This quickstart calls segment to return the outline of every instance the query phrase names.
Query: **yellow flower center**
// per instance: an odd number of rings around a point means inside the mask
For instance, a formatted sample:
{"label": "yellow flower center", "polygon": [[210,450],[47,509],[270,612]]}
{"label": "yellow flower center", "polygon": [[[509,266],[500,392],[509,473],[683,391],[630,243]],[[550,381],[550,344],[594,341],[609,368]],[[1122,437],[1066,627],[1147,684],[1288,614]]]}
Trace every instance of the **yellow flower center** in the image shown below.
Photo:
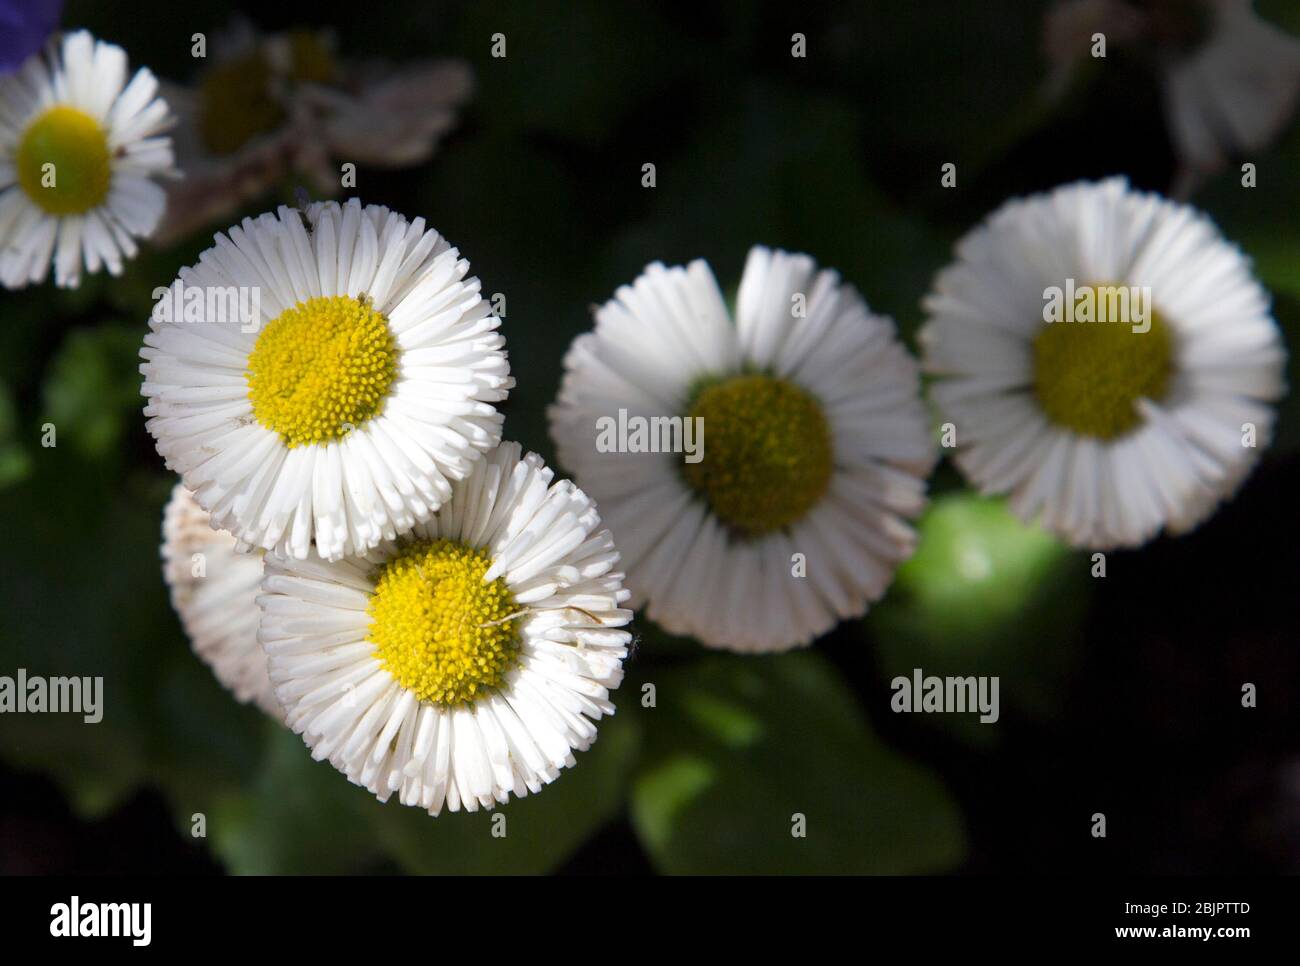
{"label": "yellow flower center", "polygon": [[767,374],[744,374],[705,384],[695,393],[688,407],[688,417],[703,420],[703,457],[698,463],[682,463],[682,471],[689,486],[705,500],[714,514],[740,537],[756,537],[785,527],[802,518],[824,495],[834,470],[831,432],[819,401],[795,384]]}
{"label": "yellow flower center", "polygon": [[518,618],[507,619],[517,608],[503,578],[483,580],[492,563],[485,552],[448,539],[413,542],[388,560],[381,569],[368,609],[371,620],[368,639],[375,645],[377,658],[396,680],[421,700],[447,706],[473,702],[499,687],[519,656]]}
{"label": "yellow flower center", "polygon": [[385,318],[368,303],[348,296],[316,297],[285,310],[262,329],[249,357],[247,379],[254,416],[261,425],[280,434],[289,447],[339,440],[379,413],[396,376],[398,348]]}
{"label": "yellow flower center", "polygon": [[205,73],[200,84],[198,120],[199,135],[208,150],[217,155],[231,154],[258,135],[272,131],[283,123],[287,115],[273,89],[275,81],[327,83],[334,77],[335,67],[331,52],[320,36],[309,31],[294,31],[288,36],[289,66],[288,74],[278,73],[262,49],[218,64]]}
{"label": "yellow flower center", "polygon": [[[1163,400],[1172,378],[1174,344],[1171,332],[1158,313],[1149,308],[1149,330],[1136,332],[1130,319],[1109,319],[1108,299],[1097,297],[1094,322],[1059,321],[1046,326],[1035,338],[1033,349],[1035,395],[1050,421],[1085,436],[1109,440],[1135,429],[1142,420],[1135,403],[1140,399]],[[1107,286],[1096,286],[1093,290],[1104,290]]]}
{"label": "yellow flower center", "polygon": [[108,193],[112,175],[110,150],[106,131],[94,118],[79,109],[61,105],[50,108],[37,117],[23,132],[15,157],[17,179],[23,191],[38,206],[51,215],[81,214],[100,205]]}

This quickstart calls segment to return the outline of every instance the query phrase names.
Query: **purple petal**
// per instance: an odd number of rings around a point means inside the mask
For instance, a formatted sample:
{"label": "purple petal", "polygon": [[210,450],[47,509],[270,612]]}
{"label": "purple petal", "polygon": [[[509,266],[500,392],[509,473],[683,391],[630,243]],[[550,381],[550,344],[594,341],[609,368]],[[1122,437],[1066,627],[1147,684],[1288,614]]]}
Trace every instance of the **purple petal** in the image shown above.
{"label": "purple petal", "polygon": [[61,13],[63,0],[0,0],[0,74],[11,72],[19,67],[29,56],[40,49],[51,32],[57,27]]}

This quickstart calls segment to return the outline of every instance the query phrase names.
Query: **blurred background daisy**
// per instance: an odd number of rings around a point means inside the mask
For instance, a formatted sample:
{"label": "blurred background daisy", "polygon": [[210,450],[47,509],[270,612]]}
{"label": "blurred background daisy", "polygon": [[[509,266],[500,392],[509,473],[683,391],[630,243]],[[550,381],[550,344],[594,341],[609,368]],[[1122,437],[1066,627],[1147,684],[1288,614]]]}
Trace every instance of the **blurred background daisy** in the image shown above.
{"label": "blurred background daisy", "polygon": [[291,178],[328,197],[340,193],[342,164],[348,163],[374,169],[409,167],[424,163],[434,154],[439,138],[455,125],[456,112],[472,91],[472,74],[465,61],[420,59],[394,64],[381,59],[355,60],[340,51],[336,31],[299,29],[267,34],[245,17],[237,17],[213,37],[191,86],[166,84],[166,95],[181,119],[176,134],[179,162],[187,177],[169,187],[168,212],[156,236],[163,244],[209,227],[218,229],[245,204],[256,201]]}
{"label": "blurred background daisy", "polygon": [[[311,754],[302,737],[233,695],[196,654],[159,571],[159,521],[176,484],[145,425],[138,354],[156,298],[231,225],[330,191],[428,222],[466,257],[504,337],[514,384],[498,403],[504,434],[592,497],[634,591],[638,523],[624,540],[611,505],[560,454],[547,417],[565,382],[565,355],[597,326],[592,313],[656,262],[675,267],[705,261],[720,287],[718,315],[734,326],[751,247],[808,254],[854,287],[915,359],[925,296],[959,256],[953,246],[1011,200],[1123,175],[1133,196],[1185,197],[1215,228],[1173,213],[1207,253],[1236,245],[1264,295],[1283,348],[1295,348],[1300,316],[1300,138],[1283,51],[1300,35],[1300,4],[1255,0],[1247,16],[1277,36],[1248,55],[1255,106],[1209,122],[1219,160],[1193,181],[1168,100],[1166,47],[1114,33],[1105,60],[1073,60],[1056,98],[1044,95],[1064,60],[1043,46],[1052,0],[731,5],[397,1],[380,4],[135,0],[128,18],[113,4],[66,0],[57,30],[86,30],[194,94],[224,64],[222,33],[242,15],[260,48],[279,37],[314,37],[341,71],[322,103],[296,82],[289,105],[356,118],[332,88],[364,106],[373,87],[349,66],[383,61],[393,79],[418,65],[462,64],[474,77],[470,96],[439,98],[420,122],[456,118],[431,140],[433,155],[389,166],[404,145],[394,132],[363,133],[375,155],[329,147],[330,185],[293,166],[216,218],[192,195],[177,212],[207,222],[166,245],[142,244],[117,277],[83,270],[76,290],[45,284],[0,293],[0,527],[4,531],[0,673],[104,675],[105,717],[95,726],[65,715],[5,715],[0,730],[0,870],[280,873],[479,872],[1269,873],[1295,867],[1300,678],[1294,575],[1300,571],[1300,393],[1257,403],[1274,421],[1238,490],[1190,533],[1105,552],[1106,577],[1094,577],[1093,552],[1013,514],[1005,496],[978,494],[942,445],[942,423],[972,414],[930,412],[928,441],[942,457],[927,482],[912,552],[861,620],[827,605],[771,625],[785,643],[815,634],[807,647],[754,655],[708,647],[709,625],[679,634],[638,610],[611,715],[589,723],[599,737],[538,793],[499,801],[498,773],[477,773],[459,810],[431,817],[404,766],[387,804]],[[994,726],[960,714],[893,714],[890,681],[919,667],[934,675],[999,675],[1002,713]],[[1079,820],[1102,807],[1112,818],[1110,843],[1099,850]],[[686,358],[633,332],[641,366]],[[1230,58],[1186,59],[1198,79],[1242,63],[1236,40]],[[768,634],[769,592],[732,630]],[[852,601],[868,604],[865,571],[855,571]],[[1243,683],[1259,685],[1258,707],[1241,707]],[[342,188],[342,164],[357,163],[357,189]],[[790,836],[793,813],[808,816],[808,838]],[[207,838],[189,835],[194,812],[207,815]],[[1295,351],[1288,352],[1282,380],[1297,385]],[[335,133],[317,126],[309,146],[316,153]],[[207,59],[192,57],[195,32],[207,37]],[[538,777],[562,758],[538,758]],[[310,580],[328,587],[331,563]],[[1159,5],[1130,3],[1144,19]],[[510,834],[490,837],[500,815]]]}
{"label": "blurred background daisy", "polygon": [[1098,34],[1114,45],[1118,56],[1134,58],[1158,82],[1167,129],[1180,165],[1172,193],[1183,197],[1233,160],[1266,147],[1291,118],[1300,99],[1300,40],[1258,13],[1253,0],[1055,0],[1044,20],[1044,48],[1053,65],[1047,90],[1060,97],[1093,56]]}

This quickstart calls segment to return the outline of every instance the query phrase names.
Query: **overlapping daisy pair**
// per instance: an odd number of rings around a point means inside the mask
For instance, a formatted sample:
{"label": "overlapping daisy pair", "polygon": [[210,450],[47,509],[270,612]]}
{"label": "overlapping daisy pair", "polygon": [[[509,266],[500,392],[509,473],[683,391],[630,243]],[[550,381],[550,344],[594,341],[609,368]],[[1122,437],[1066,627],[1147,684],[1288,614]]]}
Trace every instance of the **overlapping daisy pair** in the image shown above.
{"label": "overlapping daisy pair", "polygon": [[303,736],[313,753],[385,800],[395,791],[401,802],[438,814],[442,808],[474,810],[540,791],[596,739],[596,721],[615,710],[608,693],[619,685],[630,637],[621,627],[631,621],[614,543],[589,497],[513,443],[504,443],[478,464],[435,515],[401,540],[389,542],[364,555],[335,562],[269,557],[258,634],[268,656],[269,674],[290,726]]}
{"label": "overlapping daisy pair", "polygon": [[615,710],[608,693],[619,684],[630,638],[618,553],[590,498],[512,443],[502,443],[499,403],[512,385],[502,336],[466,260],[423,221],[355,201],[279,209],[231,228],[160,296],[141,355],[148,427],[168,465],[182,476],[164,517],[164,573],[193,647],[239,700],[251,700],[304,737],[312,752],[385,801],[395,791],[402,802],[430,811],[486,808],[541,789],[596,738],[596,721]]}

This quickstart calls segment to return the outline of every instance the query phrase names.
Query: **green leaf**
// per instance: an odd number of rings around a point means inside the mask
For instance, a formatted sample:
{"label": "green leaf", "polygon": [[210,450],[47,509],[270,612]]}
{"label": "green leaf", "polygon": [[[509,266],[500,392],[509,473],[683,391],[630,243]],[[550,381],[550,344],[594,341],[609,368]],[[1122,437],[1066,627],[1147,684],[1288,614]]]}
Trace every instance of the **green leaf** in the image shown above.
{"label": "green leaf", "polygon": [[127,421],[143,408],[138,367],[142,333],[122,326],[69,332],[52,363],[44,385],[44,420],[55,424],[60,443],[69,441],[86,459],[102,458],[117,446],[126,428]]}
{"label": "green leaf", "polygon": [[370,822],[375,811],[382,807],[368,791],[352,785],[328,763],[313,761],[301,737],[268,720],[263,764],[255,779],[244,789],[221,796],[211,807],[207,831],[214,850],[233,874],[266,875],[289,874],[337,874],[357,872],[380,861],[380,851]]}
{"label": "green leaf", "polygon": [[34,450],[32,477],[7,491],[0,505],[0,530],[7,536],[0,549],[0,565],[7,577],[0,585],[0,607],[8,617],[0,643],[0,665],[10,673],[23,666],[30,675],[102,677],[102,721],[87,724],[78,714],[6,715],[0,734],[0,756],[16,767],[38,769],[58,782],[83,814],[103,814],[140,783],[157,784],[176,801],[185,801],[242,781],[256,761],[257,711],[237,705],[193,654],[167,601],[158,558],[161,509],[170,484],[160,477],[130,478],[118,493],[121,482],[89,471],[68,446]]}
{"label": "green leaf", "polygon": [[[919,523],[920,537],[917,553],[899,569],[888,597],[870,612],[865,622],[877,642],[878,660],[887,677],[909,676],[915,667],[935,675],[997,675],[1000,679],[1000,698],[1028,711],[1047,713],[1055,708],[1058,687],[1079,656],[1077,627],[1091,587],[1090,562],[1083,554],[1072,552],[1049,534],[1019,521],[1001,501],[964,492],[937,497]],[[983,742],[997,736],[996,728],[978,723],[978,715],[946,714],[933,716],[934,723]]]}
{"label": "green leaf", "polygon": [[[688,666],[655,672],[656,707],[647,711],[647,753],[633,783],[631,818],[642,843],[660,871],[671,873],[918,873],[948,870],[964,856],[965,838],[957,808],[931,771],[886,747],[874,733],[835,672],[813,651],[752,658],[712,657]],[[798,814],[806,820],[806,837],[792,835]]]}
{"label": "green leaf", "polygon": [[23,479],[30,473],[32,466],[31,457],[22,444],[17,431],[17,416],[8,386],[0,381],[0,490]]}
{"label": "green leaf", "polygon": [[1256,4],[1258,15],[1267,22],[1277,27],[1288,31],[1294,34],[1300,35],[1300,8],[1291,0],[1259,0]]}
{"label": "green leaf", "polygon": [[[624,789],[639,745],[639,727],[634,710],[622,707],[614,717],[601,722],[598,741],[538,794],[513,800],[491,812],[447,812],[433,818],[422,809],[401,805],[395,797],[382,804],[368,791],[351,784],[328,763],[313,761],[301,738],[283,728],[273,727],[261,771],[246,790],[224,796],[214,807],[208,830],[216,851],[234,874],[336,874],[395,866],[416,873],[461,874],[537,874],[549,871],[622,809]],[[501,821],[503,815],[505,836],[493,836]]]}
{"label": "green leaf", "polygon": [[[624,796],[641,743],[641,723],[637,718],[637,704],[627,684],[615,696],[620,708],[614,717],[600,721],[598,740],[586,753],[577,753],[575,765],[562,771],[558,778],[535,795],[513,800],[493,811],[445,813],[434,819],[421,810],[392,803],[379,809],[376,829],[390,857],[408,871],[423,874],[541,874],[553,869],[594,833],[618,816],[624,805]],[[494,816],[505,816],[505,836],[493,837]]]}

